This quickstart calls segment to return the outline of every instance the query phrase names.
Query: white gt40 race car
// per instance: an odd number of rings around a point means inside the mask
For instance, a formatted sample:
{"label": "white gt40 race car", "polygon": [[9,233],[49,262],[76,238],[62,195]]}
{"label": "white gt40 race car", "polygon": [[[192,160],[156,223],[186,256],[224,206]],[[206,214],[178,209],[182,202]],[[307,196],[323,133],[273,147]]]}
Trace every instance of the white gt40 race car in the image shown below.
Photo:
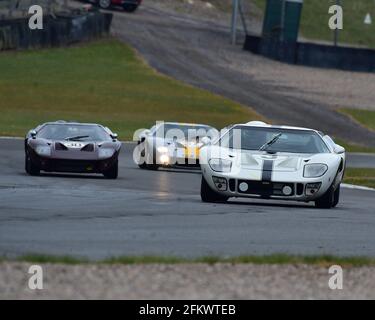
{"label": "white gt40 race car", "polygon": [[346,164],[345,149],[334,143],[330,137],[315,130],[302,128],[282,126],[274,126],[259,122],[251,122],[246,124],[240,124],[232,126],[228,129],[215,141],[204,140],[205,146],[200,149],[200,163],[202,170],[201,197],[204,202],[225,202],[231,197],[245,197],[300,201],[307,202],[314,201],[316,206],[320,208],[333,208],[339,203],[340,185],[343,179]]}

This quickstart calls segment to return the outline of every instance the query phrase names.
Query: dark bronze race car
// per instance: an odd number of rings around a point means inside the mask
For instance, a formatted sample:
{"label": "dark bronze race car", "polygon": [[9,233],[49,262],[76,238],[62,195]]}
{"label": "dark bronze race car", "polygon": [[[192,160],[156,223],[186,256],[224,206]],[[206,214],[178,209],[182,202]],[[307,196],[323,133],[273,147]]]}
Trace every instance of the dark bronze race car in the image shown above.
{"label": "dark bronze race car", "polygon": [[98,124],[88,124],[73,122],[58,121],[43,124],[34,129],[29,131],[25,140],[25,169],[28,174],[33,175],[39,175],[40,171],[51,172],[90,173],[102,174],[109,179],[116,179],[118,176],[118,158],[121,147],[121,143],[117,139],[117,134],[112,133],[109,129]]}

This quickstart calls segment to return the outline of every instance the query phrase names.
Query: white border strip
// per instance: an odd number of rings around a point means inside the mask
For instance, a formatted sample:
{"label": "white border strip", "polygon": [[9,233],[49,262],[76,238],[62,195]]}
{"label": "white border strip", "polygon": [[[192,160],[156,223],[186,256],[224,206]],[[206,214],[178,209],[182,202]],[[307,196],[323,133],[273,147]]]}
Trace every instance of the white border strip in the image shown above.
{"label": "white border strip", "polygon": [[0,136],[0,139],[5,140],[22,140],[25,138],[18,137],[14,137]]}
{"label": "white border strip", "polygon": [[348,189],[360,190],[367,191],[375,191],[375,189],[373,188],[361,186],[354,185],[348,184],[343,184],[345,183],[341,184],[342,187]]}

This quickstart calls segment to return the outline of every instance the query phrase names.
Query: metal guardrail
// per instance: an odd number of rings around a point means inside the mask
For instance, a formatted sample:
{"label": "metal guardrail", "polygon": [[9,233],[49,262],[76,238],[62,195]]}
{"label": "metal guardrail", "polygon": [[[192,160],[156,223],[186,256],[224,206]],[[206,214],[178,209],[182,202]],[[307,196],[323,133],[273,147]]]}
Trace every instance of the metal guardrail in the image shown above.
{"label": "metal guardrail", "polygon": [[[71,43],[94,39],[108,34],[112,18],[111,14],[100,13],[99,11],[84,7],[80,4],[76,4],[63,0],[0,0],[0,51],[7,50],[13,50],[59,46],[67,45]],[[34,5],[40,5],[43,9],[44,18],[43,21],[43,29],[31,31],[29,27],[29,8]]]}
{"label": "metal guardrail", "polygon": [[257,36],[248,35],[244,45],[244,49],[253,53],[265,56],[269,58],[288,63],[313,67],[328,68],[332,68],[344,70],[363,72],[375,72],[375,50],[370,49],[349,47],[326,45],[304,42],[288,42],[264,38]]}
{"label": "metal guardrail", "polygon": [[72,10],[70,11],[58,12],[54,15],[46,15],[43,21],[43,29],[31,30],[29,26],[29,17],[0,20],[0,51],[7,50],[20,50],[24,49],[63,46],[73,43],[95,39],[108,35],[110,29],[112,18],[112,14],[107,13],[103,13],[97,10]]}

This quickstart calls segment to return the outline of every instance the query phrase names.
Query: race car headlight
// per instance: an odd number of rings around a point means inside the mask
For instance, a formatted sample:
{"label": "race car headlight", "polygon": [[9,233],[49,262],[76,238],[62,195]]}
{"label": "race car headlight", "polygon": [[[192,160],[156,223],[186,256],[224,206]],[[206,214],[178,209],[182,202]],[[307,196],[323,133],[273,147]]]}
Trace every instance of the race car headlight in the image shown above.
{"label": "race car headlight", "polygon": [[232,165],[232,161],[223,159],[212,159],[209,161],[209,165],[213,171],[220,172],[230,172],[231,170]]}
{"label": "race car headlight", "polygon": [[99,149],[99,157],[102,158],[108,158],[112,157],[115,151],[113,149],[109,149],[105,148],[103,149]]}
{"label": "race car headlight", "polygon": [[169,150],[168,147],[165,146],[161,146],[157,148],[157,151],[160,153],[168,153]]}
{"label": "race car headlight", "polygon": [[49,146],[37,146],[35,151],[36,151],[37,154],[41,156],[50,156],[51,154],[51,147]]}
{"label": "race car headlight", "polygon": [[323,176],[327,171],[328,170],[328,166],[324,164],[309,164],[304,166],[304,177],[307,178],[314,178]]}

